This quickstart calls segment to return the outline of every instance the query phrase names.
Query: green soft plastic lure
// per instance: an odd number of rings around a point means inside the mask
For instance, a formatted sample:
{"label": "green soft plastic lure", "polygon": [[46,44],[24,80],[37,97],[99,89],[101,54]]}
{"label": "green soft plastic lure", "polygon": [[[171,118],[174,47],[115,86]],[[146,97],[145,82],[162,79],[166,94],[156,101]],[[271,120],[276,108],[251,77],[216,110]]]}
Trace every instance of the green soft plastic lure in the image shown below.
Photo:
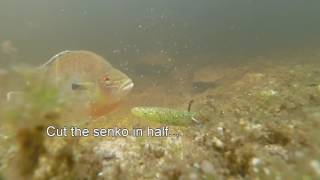
{"label": "green soft plastic lure", "polygon": [[159,107],[146,107],[143,106],[139,107],[135,107],[131,109],[132,114],[140,118],[147,120],[170,125],[179,125],[177,126],[190,124],[193,122],[198,122],[195,117],[197,116],[197,112],[185,111],[181,111],[167,108]]}

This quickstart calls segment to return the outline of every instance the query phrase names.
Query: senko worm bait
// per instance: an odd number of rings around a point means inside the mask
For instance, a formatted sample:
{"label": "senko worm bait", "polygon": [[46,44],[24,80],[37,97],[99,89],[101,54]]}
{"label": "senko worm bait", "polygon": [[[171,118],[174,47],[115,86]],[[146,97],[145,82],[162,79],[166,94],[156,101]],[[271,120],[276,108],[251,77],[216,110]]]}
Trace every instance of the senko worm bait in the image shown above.
{"label": "senko worm bait", "polygon": [[131,109],[132,114],[138,117],[143,119],[152,121],[169,125],[187,125],[198,121],[194,118],[198,115],[197,114],[196,112],[184,111],[175,110],[167,108],[159,107],[150,107],[143,106],[139,107],[135,107]]}

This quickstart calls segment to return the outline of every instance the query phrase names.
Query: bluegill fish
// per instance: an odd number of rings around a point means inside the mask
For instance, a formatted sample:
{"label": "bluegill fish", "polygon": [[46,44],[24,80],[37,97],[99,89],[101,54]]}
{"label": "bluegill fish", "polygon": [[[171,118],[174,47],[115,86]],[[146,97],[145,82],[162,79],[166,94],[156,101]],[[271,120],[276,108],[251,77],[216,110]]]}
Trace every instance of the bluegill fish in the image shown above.
{"label": "bluegill fish", "polygon": [[187,125],[192,123],[193,122],[197,122],[197,120],[195,119],[198,114],[196,112],[186,111],[182,111],[161,107],[150,107],[143,106],[139,107],[135,107],[131,109],[132,114],[136,116],[145,120],[148,120],[169,125]]}
{"label": "bluegill fish", "polygon": [[[42,79],[56,85],[62,95],[63,98],[72,95],[78,96],[89,95],[85,102],[87,104],[89,101],[89,112],[91,116],[96,117],[104,115],[118,107],[123,98],[130,92],[134,85],[131,79],[126,74],[115,68],[106,60],[102,57],[92,52],[80,50],[78,51],[63,51],[54,56],[46,63],[38,68],[36,72],[39,72]],[[7,93],[7,99],[9,102],[24,96],[25,92],[23,91],[12,91]]]}
{"label": "bluegill fish", "polygon": [[63,51],[54,56],[40,68],[45,71],[46,78],[52,80],[63,90],[67,92],[78,90],[84,90],[89,89],[95,96],[94,100],[91,104],[91,115],[96,117],[101,116],[116,108],[121,100],[130,92],[134,85],[131,79],[126,74],[115,68],[104,58],[90,51],[79,50],[77,51]]}

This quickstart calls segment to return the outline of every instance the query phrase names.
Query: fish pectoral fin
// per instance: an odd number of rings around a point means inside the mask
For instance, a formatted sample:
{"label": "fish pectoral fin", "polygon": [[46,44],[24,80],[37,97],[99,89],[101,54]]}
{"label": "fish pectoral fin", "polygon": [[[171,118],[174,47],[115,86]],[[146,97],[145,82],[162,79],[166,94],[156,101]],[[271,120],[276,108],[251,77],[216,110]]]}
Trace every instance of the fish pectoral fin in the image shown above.
{"label": "fish pectoral fin", "polygon": [[11,102],[20,98],[25,94],[25,92],[19,91],[12,91],[8,92],[6,96],[6,100],[9,102]]}

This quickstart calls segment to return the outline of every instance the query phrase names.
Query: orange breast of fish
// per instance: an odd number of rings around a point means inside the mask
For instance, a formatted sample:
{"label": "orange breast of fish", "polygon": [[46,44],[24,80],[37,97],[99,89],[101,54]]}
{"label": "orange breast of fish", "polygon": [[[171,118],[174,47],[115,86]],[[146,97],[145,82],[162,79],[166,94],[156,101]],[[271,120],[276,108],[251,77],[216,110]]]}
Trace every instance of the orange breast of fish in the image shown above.
{"label": "orange breast of fish", "polygon": [[91,117],[96,118],[101,117],[99,116],[103,116],[114,111],[120,107],[121,103],[119,100],[118,102],[110,103],[112,104],[106,103],[92,103],[90,106],[89,112]]}

